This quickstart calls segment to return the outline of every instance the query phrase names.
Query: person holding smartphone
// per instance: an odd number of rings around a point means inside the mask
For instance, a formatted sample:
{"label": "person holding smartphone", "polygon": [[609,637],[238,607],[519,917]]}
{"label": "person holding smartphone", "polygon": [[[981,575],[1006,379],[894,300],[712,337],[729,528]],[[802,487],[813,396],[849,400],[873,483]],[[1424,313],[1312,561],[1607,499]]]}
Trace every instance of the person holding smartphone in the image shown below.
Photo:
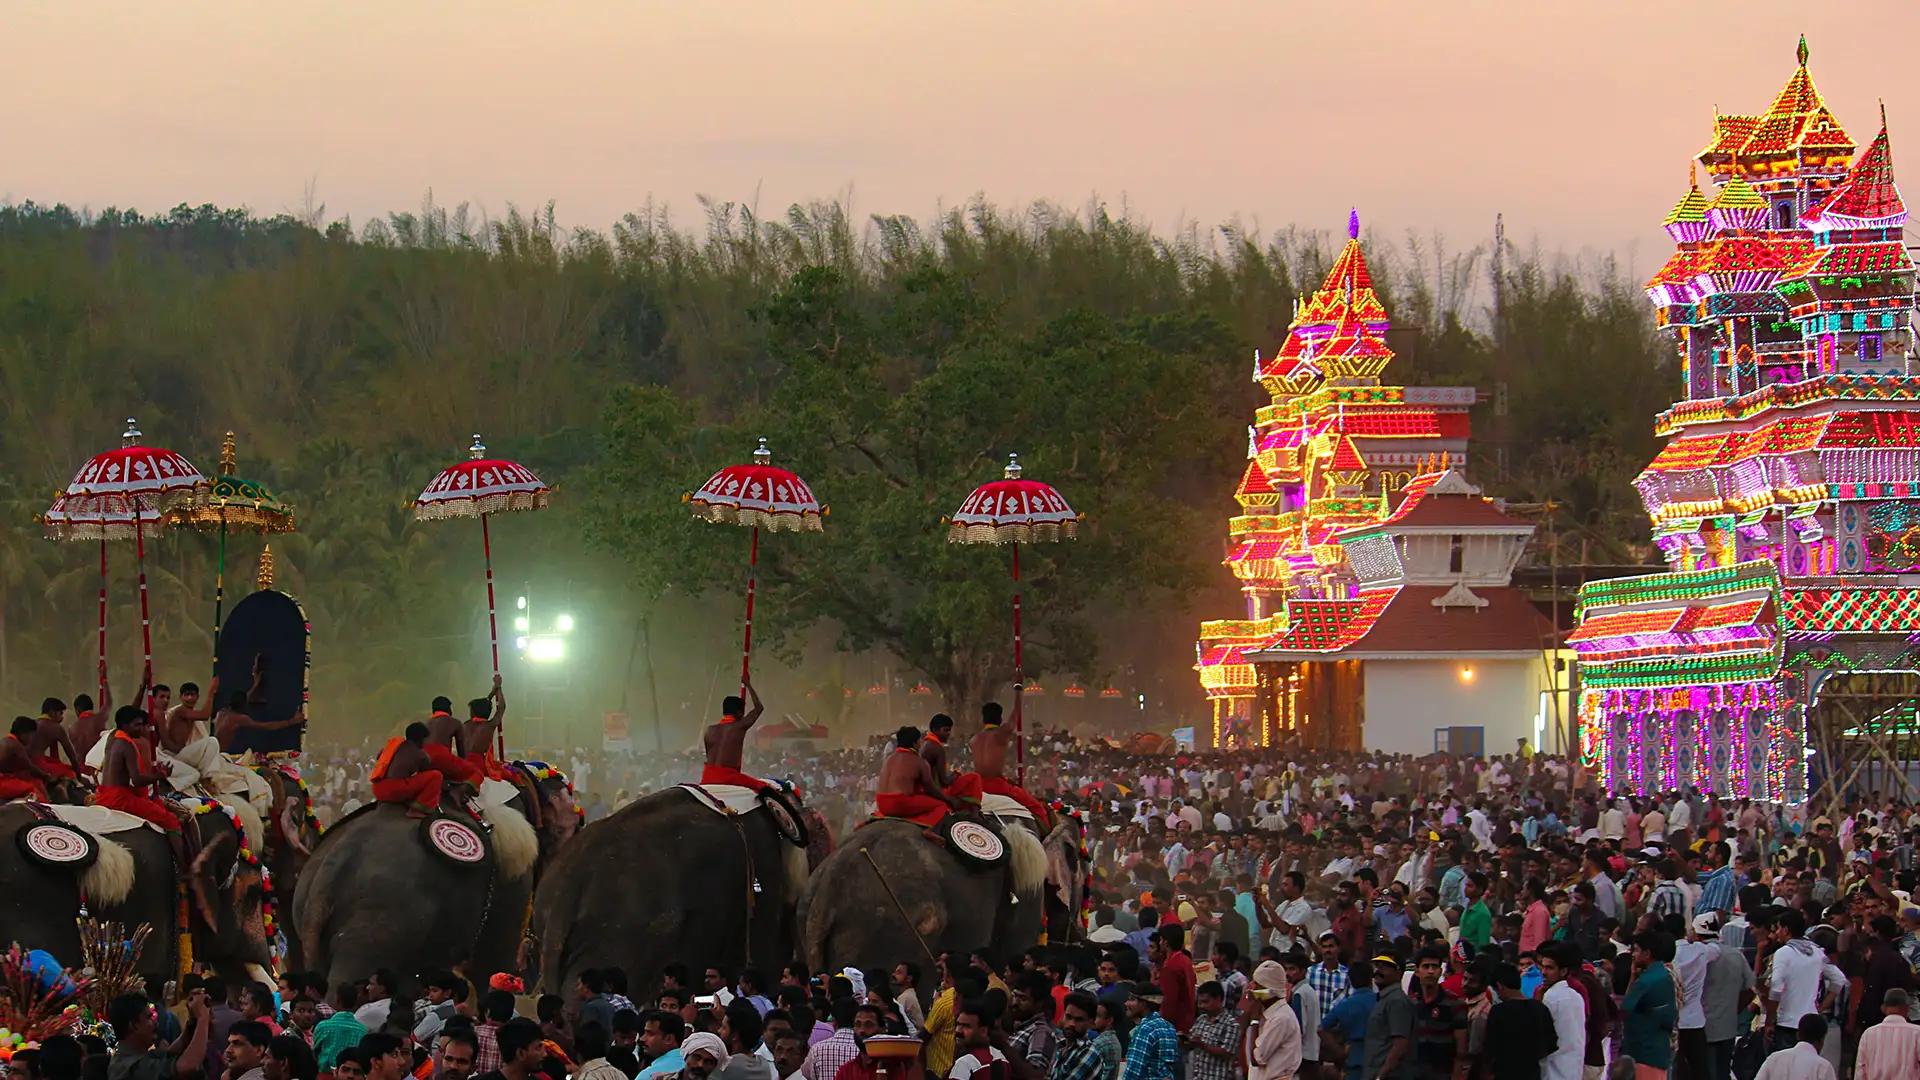
{"label": "person holding smartphone", "polygon": [[184,1080],[201,1072],[206,1059],[208,1038],[212,1023],[207,994],[203,987],[188,991],[187,1007],[189,1016],[188,1029],[178,1053],[173,1055],[157,1045],[156,1006],[142,994],[122,994],[109,1003],[108,1018],[118,1041],[109,1074],[117,1080]]}

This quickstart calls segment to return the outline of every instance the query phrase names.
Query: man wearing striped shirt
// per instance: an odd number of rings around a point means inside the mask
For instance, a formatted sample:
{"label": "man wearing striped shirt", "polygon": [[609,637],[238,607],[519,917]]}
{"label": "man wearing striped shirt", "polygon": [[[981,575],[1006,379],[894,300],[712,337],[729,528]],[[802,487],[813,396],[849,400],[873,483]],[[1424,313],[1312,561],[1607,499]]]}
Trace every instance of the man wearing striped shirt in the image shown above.
{"label": "man wearing striped shirt", "polygon": [[1710,912],[1718,912],[1723,916],[1732,909],[1735,892],[1734,872],[1730,864],[1730,847],[1725,841],[1717,841],[1707,845],[1703,854],[1711,870],[1699,878],[1700,896],[1692,915],[1696,916]]}

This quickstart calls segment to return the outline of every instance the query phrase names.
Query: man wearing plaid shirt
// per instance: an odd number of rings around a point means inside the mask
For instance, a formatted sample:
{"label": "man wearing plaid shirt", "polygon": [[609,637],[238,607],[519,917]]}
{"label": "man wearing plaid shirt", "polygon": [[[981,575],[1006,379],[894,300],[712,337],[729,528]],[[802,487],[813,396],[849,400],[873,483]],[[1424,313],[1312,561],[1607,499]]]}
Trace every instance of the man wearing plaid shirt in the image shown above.
{"label": "man wearing plaid shirt", "polygon": [[1158,984],[1150,981],[1136,983],[1126,1005],[1134,1026],[1119,1080],[1174,1080],[1179,1057],[1179,1038],[1172,1024],[1158,1014],[1162,995]]}
{"label": "man wearing plaid shirt", "polygon": [[1012,1033],[1009,1040],[1009,1058],[1016,1063],[1016,1075],[1038,1079],[1047,1077],[1055,1058],[1057,1038],[1049,1019],[1053,1007],[1052,984],[1049,976],[1036,972],[1018,981],[1009,1000],[1009,1018],[1019,1025]]}
{"label": "man wearing plaid shirt", "polygon": [[1648,902],[1648,913],[1655,917],[1657,925],[1671,915],[1686,919],[1686,896],[1677,879],[1679,875],[1675,856],[1667,855],[1655,864],[1658,880]]}
{"label": "man wearing plaid shirt", "polygon": [[1321,1005],[1321,1015],[1325,1015],[1352,991],[1352,983],[1346,967],[1342,963],[1342,957],[1337,936],[1329,931],[1320,935],[1319,944],[1322,961],[1308,969],[1307,981],[1315,991]]}
{"label": "man wearing plaid shirt", "polygon": [[1239,1041],[1239,1027],[1236,1017],[1225,1008],[1224,991],[1219,982],[1209,981],[1198,988],[1196,996],[1197,1016],[1183,1042],[1187,1049],[1187,1080],[1233,1080],[1236,1053]]}
{"label": "man wearing plaid shirt", "polygon": [[1717,912],[1724,915],[1732,910],[1735,891],[1734,871],[1729,864],[1730,846],[1723,841],[1718,841],[1707,845],[1704,854],[1706,860],[1713,869],[1699,878],[1700,894],[1693,915]]}
{"label": "man wearing plaid shirt", "polygon": [[854,1037],[853,1026],[856,1002],[851,998],[839,998],[832,1003],[834,1030],[833,1035],[811,1046],[799,1072],[808,1080],[833,1080],[840,1067],[859,1056],[859,1047]]}
{"label": "man wearing plaid shirt", "polygon": [[1103,1062],[1090,1037],[1092,1021],[1097,1010],[1097,1000],[1092,994],[1077,991],[1067,995],[1062,1010],[1062,1021],[1053,1061],[1046,1080],[1117,1080],[1114,1076],[1106,1074],[1103,1069]]}

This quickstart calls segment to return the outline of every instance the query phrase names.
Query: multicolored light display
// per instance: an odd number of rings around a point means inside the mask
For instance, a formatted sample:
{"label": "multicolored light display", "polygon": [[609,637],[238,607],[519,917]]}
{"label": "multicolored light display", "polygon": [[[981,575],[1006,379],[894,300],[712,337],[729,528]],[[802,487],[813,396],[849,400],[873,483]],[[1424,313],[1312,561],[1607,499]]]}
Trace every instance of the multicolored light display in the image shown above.
{"label": "multicolored light display", "polygon": [[1684,784],[1718,793],[1796,802],[1806,797],[1806,718],[1818,699],[1809,657],[1880,656],[1920,628],[1920,591],[1895,586],[1888,577],[1920,565],[1920,505],[1913,490],[1920,473],[1920,382],[1913,370],[1914,267],[1902,240],[1907,214],[1895,181],[1885,115],[1875,138],[1859,153],[1812,83],[1802,38],[1795,71],[1765,114],[1721,114],[1697,162],[1720,187],[1709,196],[1694,178],[1663,224],[1678,250],[1646,285],[1657,321],[1677,343],[1683,368],[1682,396],[1654,425],[1670,441],[1636,481],[1670,572],[1589,584],[1581,589],[1580,626],[1568,640],[1580,657],[1582,750],[1610,789],[1668,790]]}

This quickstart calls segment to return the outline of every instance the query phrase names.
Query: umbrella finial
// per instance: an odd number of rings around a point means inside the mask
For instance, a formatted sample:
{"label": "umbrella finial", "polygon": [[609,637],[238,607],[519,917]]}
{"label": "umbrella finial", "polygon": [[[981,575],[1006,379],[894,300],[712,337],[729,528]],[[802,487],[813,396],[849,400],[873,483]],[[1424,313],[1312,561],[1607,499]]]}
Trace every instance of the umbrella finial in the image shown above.
{"label": "umbrella finial", "polygon": [[256,577],[256,583],[258,590],[264,591],[272,588],[275,578],[274,558],[269,543],[263,547],[259,561]]}
{"label": "umbrella finial", "polygon": [[237,473],[235,432],[230,430],[225,433],[220,453],[220,471],[224,474],[231,476]]}
{"label": "umbrella finial", "polygon": [[1004,472],[1004,479],[1015,480],[1022,476],[1023,470],[1017,453],[1009,453],[1009,460]]}
{"label": "umbrella finial", "polygon": [[472,437],[472,442],[468,449],[471,459],[478,460],[482,458],[486,452],[486,447],[482,441],[479,433],[474,433]]}
{"label": "umbrella finial", "polygon": [[759,436],[757,443],[757,447],[752,456],[757,465],[770,465],[771,455],[767,439]]}
{"label": "umbrella finial", "polygon": [[122,436],[123,447],[129,447],[137,444],[143,433],[139,430],[136,419],[129,416],[126,420],[127,427]]}

